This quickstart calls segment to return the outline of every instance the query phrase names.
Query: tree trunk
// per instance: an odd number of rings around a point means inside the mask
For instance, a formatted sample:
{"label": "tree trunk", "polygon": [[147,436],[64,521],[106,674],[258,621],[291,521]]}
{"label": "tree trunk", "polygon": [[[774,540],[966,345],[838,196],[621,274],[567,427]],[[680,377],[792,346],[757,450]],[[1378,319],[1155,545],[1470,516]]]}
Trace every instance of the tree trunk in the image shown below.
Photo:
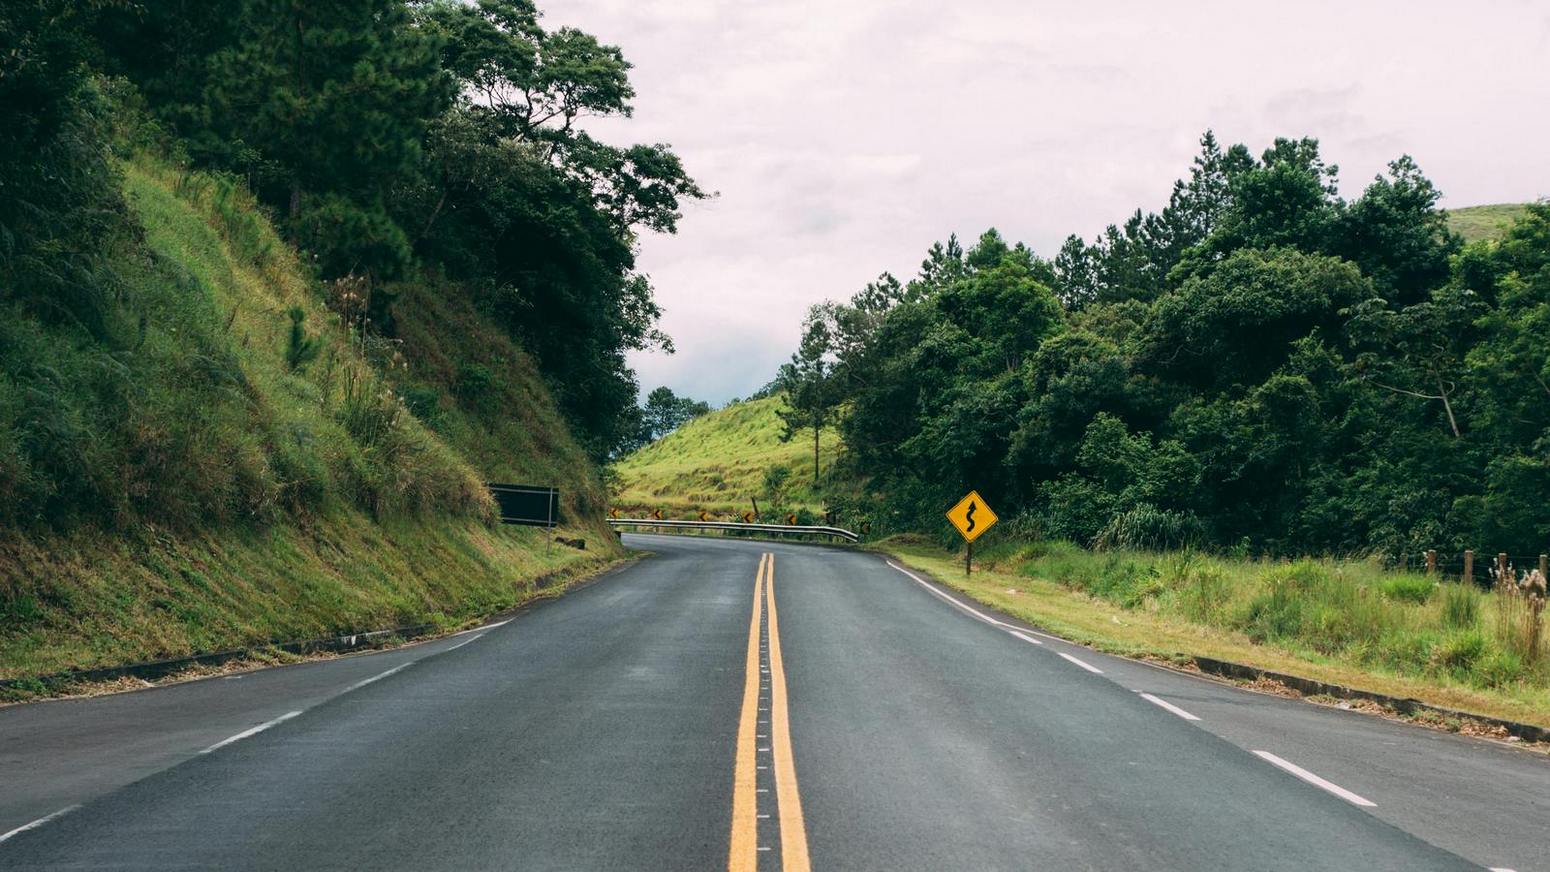
{"label": "tree trunk", "polygon": [[1439,392],[1439,396],[1445,408],[1452,432],[1455,438],[1460,438],[1461,435],[1449,397],[1443,381],[1439,374],[1437,381]]}
{"label": "tree trunk", "polygon": [[820,425],[815,422],[814,429],[814,485],[816,489],[819,482],[820,471],[819,460],[820,442],[819,444],[820,430]]}

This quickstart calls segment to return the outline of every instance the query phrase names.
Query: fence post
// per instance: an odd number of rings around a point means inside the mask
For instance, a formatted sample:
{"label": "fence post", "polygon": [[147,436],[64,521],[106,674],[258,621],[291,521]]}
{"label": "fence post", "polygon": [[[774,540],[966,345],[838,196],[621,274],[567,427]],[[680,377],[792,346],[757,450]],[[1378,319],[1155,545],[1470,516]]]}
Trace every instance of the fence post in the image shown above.
{"label": "fence post", "polygon": [[1499,552],[1497,556],[1497,581],[1508,580],[1508,555],[1504,552]]}
{"label": "fence post", "polygon": [[1463,581],[1469,584],[1473,584],[1474,580],[1473,572],[1474,554],[1473,550],[1466,549],[1464,552]]}
{"label": "fence post", "polygon": [[1435,576],[1436,572],[1436,551],[1433,549],[1429,549],[1425,552],[1426,570],[1427,576]]}
{"label": "fence post", "polygon": [[1540,554],[1538,564],[1539,571],[1542,578],[1550,578],[1550,555]]}

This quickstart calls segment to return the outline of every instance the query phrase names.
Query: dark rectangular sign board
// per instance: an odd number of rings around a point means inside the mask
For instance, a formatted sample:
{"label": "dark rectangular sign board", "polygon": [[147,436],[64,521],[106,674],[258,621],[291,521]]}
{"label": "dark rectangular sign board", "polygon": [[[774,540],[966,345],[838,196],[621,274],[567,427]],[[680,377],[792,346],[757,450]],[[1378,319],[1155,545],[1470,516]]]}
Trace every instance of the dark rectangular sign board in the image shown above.
{"label": "dark rectangular sign board", "polygon": [[503,523],[547,527],[555,527],[560,520],[558,488],[513,484],[487,483],[492,495],[498,504],[500,519]]}

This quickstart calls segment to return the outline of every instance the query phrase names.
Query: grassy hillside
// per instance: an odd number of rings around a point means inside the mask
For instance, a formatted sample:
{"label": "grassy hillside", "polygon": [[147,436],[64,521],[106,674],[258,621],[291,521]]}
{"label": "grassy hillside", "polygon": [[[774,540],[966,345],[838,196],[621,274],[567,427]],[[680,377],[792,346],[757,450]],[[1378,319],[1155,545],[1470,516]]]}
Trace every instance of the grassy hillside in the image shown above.
{"label": "grassy hillside", "polygon": [[1462,236],[1467,241],[1474,241],[1482,239],[1493,239],[1502,236],[1507,226],[1523,214],[1524,208],[1522,204],[1491,204],[1447,210],[1448,221],[1451,229]]}
{"label": "grassy hillside", "polygon": [[[518,603],[535,594],[542,577],[583,572],[620,555],[601,518],[604,495],[599,477],[570,435],[529,358],[476,315],[463,296],[424,280],[395,287],[394,334],[386,338],[351,328],[351,285],[318,285],[237,181],[195,173],[143,152],[120,167],[132,234],[111,256],[117,312],[108,330],[96,332],[11,310],[0,312],[0,665],[4,678],[427,621],[453,623]],[[588,551],[545,547],[543,533],[498,526],[483,482],[491,478],[560,485],[570,534],[587,538]]]}
{"label": "grassy hillside", "polygon": [[[781,442],[782,423],[776,414],[783,401],[779,396],[738,403],[694,419],[672,433],[619,461],[614,467],[617,482],[616,505],[625,510],[663,509],[682,516],[701,509],[720,514],[732,514],[750,509],[755,498],[765,510],[780,507],[821,511],[823,501],[814,488],[811,434]],[[820,442],[821,474],[827,474],[839,447],[839,436],[831,430],[823,432]],[[779,491],[772,493],[766,482],[768,472],[778,467],[790,471]]]}

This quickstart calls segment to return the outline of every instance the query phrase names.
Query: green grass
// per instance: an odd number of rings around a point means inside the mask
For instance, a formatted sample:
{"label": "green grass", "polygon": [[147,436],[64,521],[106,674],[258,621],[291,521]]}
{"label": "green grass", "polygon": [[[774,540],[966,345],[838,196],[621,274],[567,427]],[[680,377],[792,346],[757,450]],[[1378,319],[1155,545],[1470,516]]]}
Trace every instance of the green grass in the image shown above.
{"label": "green grass", "polygon": [[1493,204],[1447,210],[1449,227],[1468,241],[1498,238],[1505,234],[1506,227],[1522,215],[1525,207],[1521,204]]}
{"label": "green grass", "polygon": [[[752,508],[754,498],[766,512],[779,508],[822,510],[822,496],[814,486],[811,432],[781,443],[782,425],[777,413],[784,401],[778,396],[733,404],[696,419],[614,464],[617,481],[615,504],[626,511],[659,509],[689,518],[698,509],[729,516]],[[838,434],[826,429],[820,439],[820,476],[827,475],[840,446]],[[790,471],[780,493],[772,495],[766,485],[767,472],[778,466]]]}
{"label": "green grass", "polygon": [[1525,648],[1521,609],[1503,608],[1502,597],[1455,584],[1438,585],[1419,575],[1388,572],[1364,561],[1302,560],[1288,563],[1235,560],[1188,552],[1090,551],[1064,543],[994,543],[980,550],[975,576],[963,579],[961,558],[913,538],[885,542],[886,549],[980,600],[1085,643],[1116,653],[1180,658],[1208,656],[1495,716],[1550,725],[1550,649],[1531,655]]}
{"label": "green grass", "polygon": [[541,529],[488,527],[478,521],[396,519],[378,523],[357,511],[325,514],[308,528],[287,525],[217,529],[173,537],[149,528],[137,536],[106,539],[89,533],[0,538],[0,573],[9,581],[6,595],[0,597],[0,679],[27,676],[429,622],[449,626],[520,604],[552,589],[541,580],[572,577],[606,565],[619,556],[606,541],[589,537],[587,552],[558,545],[546,550]]}
{"label": "green grass", "polygon": [[[423,277],[394,286],[396,337],[363,336],[324,301],[342,288],[316,282],[240,184],[140,154],[121,166],[127,205],[140,232],[112,261],[122,283],[118,322],[105,338],[8,309],[0,310],[0,678],[23,676],[423,622],[455,623],[538,596],[538,578],[586,572],[623,555],[601,518],[605,500],[601,478],[575,443],[529,357],[475,313],[461,289]],[[588,551],[545,547],[540,532],[499,527],[483,483],[492,479],[559,485],[566,534],[587,539]]]}

